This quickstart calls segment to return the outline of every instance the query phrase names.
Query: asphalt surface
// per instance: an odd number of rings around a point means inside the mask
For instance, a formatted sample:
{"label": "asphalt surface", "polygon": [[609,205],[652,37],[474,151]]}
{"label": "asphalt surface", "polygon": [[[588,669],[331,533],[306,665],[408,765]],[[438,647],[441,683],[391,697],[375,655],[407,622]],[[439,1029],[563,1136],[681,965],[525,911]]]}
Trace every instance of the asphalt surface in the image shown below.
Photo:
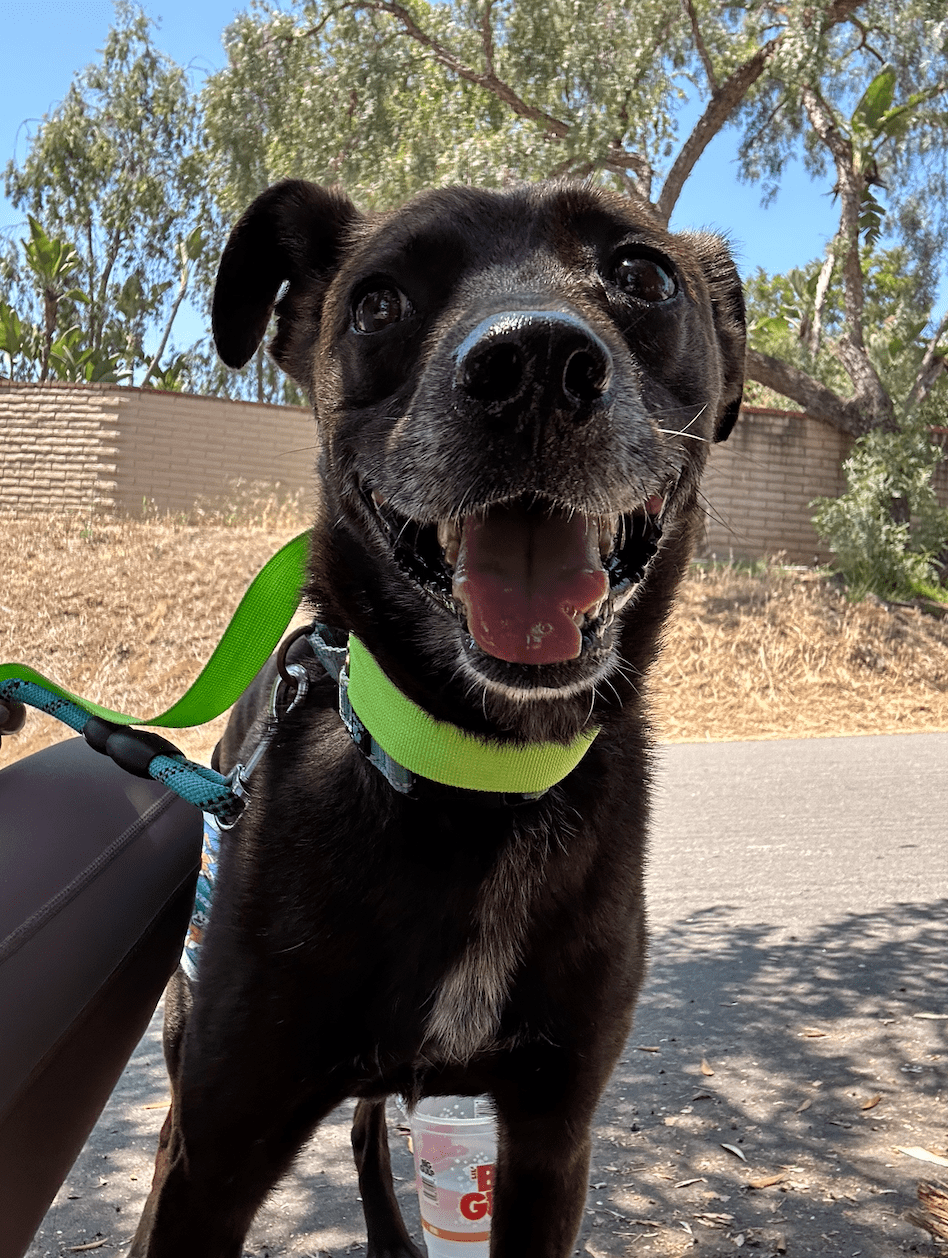
{"label": "asphalt surface", "polygon": [[[887,1258],[901,1252],[937,1255],[936,1242],[903,1218],[919,1179],[948,1179],[948,1168],[899,1151],[908,1147],[948,1158],[948,734],[921,735],[673,746],[661,749],[649,876],[652,941],[650,974],[631,1040],[600,1110],[586,1222],[576,1252],[594,1258],[824,1254]],[[167,1096],[156,1017],[34,1242],[28,1258],[49,1258],[70,1252],[120,1252],[130,1236],[150,1179],[150,1163]],[[247,1254],[320,1256],[364,1252],[364,1234],[348,1143],[349,1106],[328,1120],[257,1220],[248,1239]],[[394,1108],[390,1113],[397,1190],[415,1236],[419,1236],[411,1165]]]}

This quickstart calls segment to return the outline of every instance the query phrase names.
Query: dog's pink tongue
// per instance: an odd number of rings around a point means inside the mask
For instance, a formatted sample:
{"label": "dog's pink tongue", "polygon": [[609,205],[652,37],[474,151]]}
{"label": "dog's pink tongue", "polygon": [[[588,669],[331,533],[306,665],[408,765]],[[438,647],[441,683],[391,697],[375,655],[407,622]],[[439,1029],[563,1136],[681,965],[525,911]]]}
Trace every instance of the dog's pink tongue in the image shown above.
{"label": "dog's pink tongue", "polygon": [[599,523],[578,513],[543,513],[516,506],[493,507],[486,517],[469,517],[464,521],[453,586],[454,596],[465,605],[469,628],[480,649],[495,657],[513,663],[550,664],[577,658],[581,649],[580,626],[584,614],[600,605],[608,590],[608,578],[599,558]]}

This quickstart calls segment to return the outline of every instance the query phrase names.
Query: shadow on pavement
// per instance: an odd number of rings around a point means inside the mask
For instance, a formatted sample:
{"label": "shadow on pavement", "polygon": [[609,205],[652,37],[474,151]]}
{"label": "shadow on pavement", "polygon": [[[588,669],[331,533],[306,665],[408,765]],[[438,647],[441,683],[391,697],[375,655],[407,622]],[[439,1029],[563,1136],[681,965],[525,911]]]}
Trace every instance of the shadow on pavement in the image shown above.
{"label": "shadow on pavement", "polygon": [[[736,922],[737,909],[719,905],[653,931],[651,968],[635,1029],[600,1111],[586,1224],[577,1251],[601,1258],[632,1256],[818,1254],[888,1258],[902,1251],[935,1256],[938,1246],[900,1216],[913,1202],[917,1179],[948,1178],[948,1170],[897,1152],[897,1145],[948,1155],[948,900],[933,904],[897,904],[792,935],[779,927]],[[107,1238],[95,1252],[118,1252],[132,1232],[145,1193],[166,1092],[156,1022],[141,1045],[29,1254],[41,1258]],[[343,1107],[324,1127],[254,1225],[246,1252],[258,1255],[364,1253],[364,1235],[348,1139],[350,1107]],[[411,1166],[404,1138],[392,1130],[393,1160],[399,1195],[414,1234],[418,1235]]]}
{"label": "shadow on pavement", "polygon": [[741,1235],[746,1253],[877,1255],[939,1252],[923,1232],[901,1220],[920,1178],[948,1178],[948,1169],[915,1160],[895,1148],[921,1146],[945,1157],[948,1137],[948,901],[932,904],[897,904],[877,911],[848,915],[795,936],[770,925],[738,924],[728,906],[710,908],[653,933],[651,970],[633,1035],[604,1102],[585,1240],[592,1254],[734,1254]]}

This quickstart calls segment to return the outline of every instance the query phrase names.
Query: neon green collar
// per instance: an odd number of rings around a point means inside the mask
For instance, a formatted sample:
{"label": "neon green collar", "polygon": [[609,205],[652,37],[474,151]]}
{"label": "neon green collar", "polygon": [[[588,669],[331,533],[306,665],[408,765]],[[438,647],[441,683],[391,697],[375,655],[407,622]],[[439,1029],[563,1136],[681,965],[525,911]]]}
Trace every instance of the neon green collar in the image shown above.
{"label": "neon green collar", "polygon": [[[390,681],[365,646],[350,633],[347,677],[340,678],[341,711],[347,705],[389,760],[413,774],[439,783],[464,789],[501,794],[540,795],[562,780],[578,765],[600,731],[583,731],[567,746],[549,742],[523,745],[497,744],[471,734],[445,722],[438,721],[410,700]],[[369,757],[385,773],[385,769],[370,753]]]}

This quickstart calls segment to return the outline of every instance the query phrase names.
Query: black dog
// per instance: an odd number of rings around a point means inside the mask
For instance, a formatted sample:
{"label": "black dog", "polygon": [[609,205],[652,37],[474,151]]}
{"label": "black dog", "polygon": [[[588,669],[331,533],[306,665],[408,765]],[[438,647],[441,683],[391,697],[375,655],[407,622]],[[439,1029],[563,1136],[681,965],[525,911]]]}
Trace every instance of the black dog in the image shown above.
{"label": "black dog", "polygon": [[[456,188],[422,194],[398,212],[364,218],[342,193],[289,181],[265,191],[238,223],[223,254],[214,301],[215,339],[224,362],[241,366],[255,352],[277,300],[274,359],[313,396],[318,428],[318,497],[307,592],[330,647],[353,635],[340,690],[303,641],[290,650],[310,679],[306,699],[281,719],[254,779],[248,810],[228,839],[192,1010],[183,981],[170,993],[167,1053],[175,1091],[151,1193],[132,1251],[142,1258],[236,1258],[255,1211],[319,1121],[345,1097],[359,1097],[353,1139],[372,1258],[415,1258],[391,1188],[384,1110],[386,1095],[490,1094],[497,1106],[499,1145],[491,1240],[493,1258],[562,1258],[572,1252],[585,1201],[593,1112],[629,1031],[645,953],[642,877],[650,763],[643,681],[696,531],[698,481],[710,441],[726,438],[739,412],[744,358],[743,305],[738,278],[723,241],[708,234],[669,235],[643,205],[584,185],[555,183],[500,192]],[[234,763],[243,733],[258,729],[273,670],[245,697],[219,751],[224,768]]]}

